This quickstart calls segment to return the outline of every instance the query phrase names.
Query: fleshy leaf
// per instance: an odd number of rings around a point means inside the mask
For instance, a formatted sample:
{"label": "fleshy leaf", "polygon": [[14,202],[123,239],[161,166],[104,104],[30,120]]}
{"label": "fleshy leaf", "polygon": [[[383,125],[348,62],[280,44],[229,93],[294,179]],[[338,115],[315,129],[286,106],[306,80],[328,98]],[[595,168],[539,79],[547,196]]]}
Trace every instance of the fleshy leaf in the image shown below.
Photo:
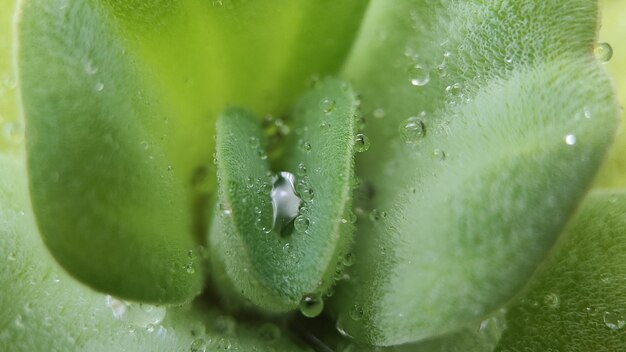
{"label": "fleshy leaf", "polygon": [[521,289],[550,248],[591,181],[612,138],[618,112],[609,80],[592,54],[597,17],[596,2],[591,0],[536,2],[485,1],[372,1],[358,41],[343,72],[361,94],[372,148],[358,160],[358,174],[364,181],[365,196],[358,206],[359,220],[355,263],[348,282],[338,288],[338,298],[334,303],[339,328],[361,341],[379,345],[394,345],[441,335],[478,322],[508,301]]}
{"label": "fleshy leaf", "polygon": [[552,254],[534,278],[526,291],[507,311],[507,329],[495,351],[502,352],[526,350],[541,351],[620,351],[626,346],[626,309],[626,268],[624,264],[626,260],[626,190],[597,190],[588,195]]}
{"label": "fleshy leaf", "polygon": [[616,85],[619,99],[622,105],[621,114],[621,123],[616,135],[616,139],[596,180],[594,186],[602,188],[622,188],[626,187],[626,144],[626,114],[623,107],[626,102],[626,68],[626,48],[623,39],[626,35],[626,21],[622,20],[626,17],[626,7],[621,0],[600,0],[602,20],[599,36],[599,44],[595,46],[596,55],[602,60],[608,60],[605,64]]}
{"label": "fleshy leaf", "polygon": [[260,125],[250,114],[234,109],[228,110],[218,121],[217,129],[216,157],[218,168],[219,201],[210,237],[212,258],[220,260],[214,266],[218,278],[225,272],[237,292],[264,310],[279,312],[301,307],[304,315],[318,315],[323,307],[322,295],[334,284],[336,273],[340,274],[347,248],[351,242],[352,226],[345,216],[349,209],[356,143],[356,98],[350,87],[335,80],[326,80],[301,100],[296,109],[291,140],[287,141],[287,169],[294,185],[295,211],[285,224],[280,224],[281,203],[287,200],[277,194],[270,196],[273,186],[282,181],[268,177],[267,155]]}
{"label": "fleshy leaf", "polygon": [[214,174],[210,160],[215,115],[228,104],[244,105],[262,114],[284,112],[292,97],[305,89],[307,76],[334,72],[346,54],[366,5],[365,1],[328,2],[323,8],[314,0],[296,4],[292,2],[190,1],[159,0],[151,1],[101,1],[36,0],[21,3],[19,61],[26,118],[29,172],[35,214],[46,243],[57,260],[73,275],[93,287],[125,298],[150,302],[179,303],[189,300],[201,290],[203,279],[195,247],[203,241],[208,226],[207,211],[214,187]]}
{"label": "fleshy leaf", "polygon": [[167,135],[168,116],[159,110],[158,105],[145,99],[153,95],[142,85],[140,69],[123,53],[126,49],[114,24],[93,2],[30,1],[23,4],[20,31],[20,64],[24,109],[27,121],[27,147],[31,195],[38,224],[46,244],[55,257],[71,274],[95,288],[124,298],[149,302],[181,303],[198,294],[202,286],[201,272],[188,270],[197,266],[186,180],[178,171],[166,147],[171,138]]}
{"label": "fleshy leaf", "polygon": [[0,350],[5,351],[177,351],[298,351],[307,349],[290,341],[290,337],[279,332],[278,327],[269,325],[267,329],[253,327],[248,324],[238,324],[230,331],[225,331],[216,326],[215,321],[227,319],[214,309],[195,304],[174,308],[157,307],[133,303],[129,305],[123,302],[93,291],[79,283],[64,272],[49,254],[39,236],[29,204],[26,173],[23,160],[23,153],[0,153],[0,279],[2,290],[0,297]]}

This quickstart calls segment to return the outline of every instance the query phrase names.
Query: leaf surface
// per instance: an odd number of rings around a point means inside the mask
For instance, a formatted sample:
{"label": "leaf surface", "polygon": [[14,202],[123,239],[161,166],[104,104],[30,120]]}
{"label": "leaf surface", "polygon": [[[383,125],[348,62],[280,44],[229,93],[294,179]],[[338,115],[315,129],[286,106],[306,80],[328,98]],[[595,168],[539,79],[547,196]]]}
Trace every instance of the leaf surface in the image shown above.
{"label": "leaf surface", "polygon": [[351,279],[339,288],[335,308],[340,328],[357,339],[378,345],[399,344],[441,335],[479,322],[512,298],[525,284],[555,240],[588,187],[610,143],[616,125],[617,107],[609,80],[592,53],[597,22],[596,1],[515,2],[494,0],[490,1],[374,1],[370,5],[360,36],[343,73],[360,90],[367,119],[366,133],[372,141],[371,149],[358,160],[358,175],[363,178],[366,192],[357,209],[360,216],[356,242],[356,263],[350,273]]}
{"label": "leaf surface", "polygon": [[323,307],[322,295],[334,284],[335,276],[341,273],[347,246],[351,243],[352,227],[346,216],[350,206],[355,150],[358,146],[356,128],[356,96],[349,87],[336,80],[325,80],[320,86],[304,96],[295,110],[292,138],[286,142],[286,167],[294,178],[292,192],[296,203],[290,223],[283,225],[273,219],[280,211],[273,204],[279,207],[291,197],[279,195],[271,186],[278,184],[272,178],[267,161],[266,146],[259,123],[248,113],[230,109],[218,120],[216,152],[219,190],[219,201],[210,237],[210,243],[214,258],[219,258],[220,262],[214,264],[218,277],[223,269],[238,292],[253,303],[266,310],[277,312],[297,308],[303,299],[310,301],[311,309],[303,309],[303,314],[318,315]]}

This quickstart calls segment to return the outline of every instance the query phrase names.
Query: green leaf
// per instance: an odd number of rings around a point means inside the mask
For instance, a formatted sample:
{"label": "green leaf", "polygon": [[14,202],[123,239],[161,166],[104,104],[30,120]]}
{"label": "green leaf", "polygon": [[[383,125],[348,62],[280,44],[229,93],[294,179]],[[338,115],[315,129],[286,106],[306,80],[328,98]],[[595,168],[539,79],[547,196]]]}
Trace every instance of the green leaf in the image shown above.
{"label": "green leaf", "polygon": [[[216,156],[218,172],[219,202],[210,236],[212,258],[220,260],[213,264],[221,287],[228,285],[221,277],[225,274],[232,282],[234,290],[264,310],[282,312],[301,306],[302,314],[314,316],[320,313],[323,306],[322,296],[334,283],[336,274],[340,274],[347,248],[351,242],[352,226],[345,216],[349,210],[354,161],[356,130],[356,97],[349,87],[336,80],[327,80],[302,98],[296,109],[292,137],[287,143],[286,169],[295,175],[295,211],[281,230],[280,217],[274,225],[273,219],[279,211],[273,210],[273,200],[279,209],[283,198],[275,196],[274,201],[270,195],[273,182],[267,161],[266,146],[259,124],[251,114],[235,109],[227,110],[217,122]],[[303,300],[309,300],[308,304],[300,305]]]}
{"label": "green leaf", "polygon": [[522,288],[550,248],[591,181],[610,142],[616,123],[617,108],[609,80],[592,54],[597,13],[595,1],[508,2],[495,0],[483,2],[429,1],[371,2],[361,34],[342,75],[352,80],[360,92],[368,118],[367,131],[373,146],[358,161],[358,175],[364,179],[368,196],[357,205],[360,215],[355,249],[356,263],[350,273],[351,279],[339,288],[335,309],[339,327],[358,340],[378,345],[398,344],[438,336],[478,322],[511,299]]}
{"label": "green leaf", "polygon": [[273,334],[269,336],[261,329],[245,324],[238,324],[230,331],[224,331],[214,323],[219,320],[232,319],[200,304],[188,305],[176,308],[155,307],[133,303],[128,305],[103,294],[97,293],[79,283],[63,271],[50,255],[39,237],[29,203],[23,154],[11,155],[0,153],[0,282],[2,289],[0,303],[0,350],[9,351],[206,351],[190,347],[203,347],[208,351],[223,351],[227,347],[232,351],[296,351],[305,349],[290,341],[290,337],[277,331],[275,326],[269,326]]}
{"label": "green leaf", "polygon": [[168,118],[151,99],[151,90],[143,86],[141,69],[125,54],[125,42],[119,39],[115,25],[93,2],[61,2],[34,1],[23,4],[20,31],[20,67],[25,114],[28,122],[27,145],[31,195],[37,220],[46,244],[55,257],[71,274],[95,288],[124,298],[149,302],[181,303],[198,294],[202,286],[201,272],[189,273],[187,268],[197,266],[192,230],[192,224],[186,175],[180,173],[167,146],[171,141]]}
{"label": "green leaf", "polygon": [[[622,2],[618,0],[600,0],[600,6],[602,17],[602,24],[599,34],[599,41],[609,45],[612,54],[609,61],[605,63],[607,70],[611,75],[617,88],[618,97],[622,106],[626,101],[626,77],[623,73],[626,68],[626,52],[622,39],[626,34],[626,22],[622,20],[626,15],[626,8]],[[623,151],[626,150],[626,114],[622,107],[621,114],[621,123],[616,134],[616,139],[595,181],[594,186],[602,188],[622,188],[626,187],[626,158]],[[600,47],[596,46],[595,50],[602,54]]]}
{"label": "green leaf", "polygon": [[214,187],[213,169],[210,163],[214,118],[227,104],[235,103],[247,106],[262,114],[283,112],[293,96],[306,88],[306,78],[315,73],[325,74],[335,71],[346,54],[366,1],[326,2],[324,8],[312,0],[300,5],[289,1],[272,2],[208,1],[37,1],[22,2],[19,39],[19,64],[28,132],[29,175],[36,218],[46,243],[57,260],[75,277],[97,289],[126,298],[148,302],[179,303],[188,301],[200,291],[203,281],[196,251],[208,227],[207,211]]}
{"label": "green leaf", "polygon": [[506,316],[507,327],[496,351],[518,351],[523,349],[541,351],[555,350],[566,351],[619,351],[626,345],[626,336],[623,331],[626,327],[626,288],[625,281],[626,273],[624,265],[626,258],[624,247],[626,240],[626,190],[594,190],[585,200],[552,254],[544,264],[522,296],[510,307]]}

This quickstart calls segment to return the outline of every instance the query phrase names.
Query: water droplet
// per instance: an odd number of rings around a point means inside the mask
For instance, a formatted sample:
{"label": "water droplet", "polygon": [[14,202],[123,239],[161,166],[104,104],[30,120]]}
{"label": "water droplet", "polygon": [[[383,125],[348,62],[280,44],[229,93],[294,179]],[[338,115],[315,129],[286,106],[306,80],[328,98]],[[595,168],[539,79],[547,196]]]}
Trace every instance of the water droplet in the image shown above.
{"label": "water droplet", "polygon": [[310,219],[307,217],[303,215],[299,215],[295,220],[294,225],[295,229],[299,232],[304,233],[306,233],[309,227],[310,223]]}
{"label": "water droplet", "polygon": [[95,84],[95,88],[96,92],[100,92],[103,91],[104,87],[104,84],[102,82],[98,82]]}
{"label": "water droplet", "polygon": [[265,150],[259,150],[258,153],[259,158],[262,160],[266,160],[268,157],[268,156]]}
{"label": "water droplet", "polygon": [[598,44],[594,50],[594,53],[597,59],[604,63],[609,62],[613,55],[613,50],[610,44],[605,42],[603,42]]}
{"label": "water droplet", "polygon": [[368,150],[370,146],[370,142],[368,137],[363,134],[358,134],[356,137],[355,144],[355,148],[356,152],[364,152]]}
{"label": "water droplet", "polygon": [[308,202],[312,201],[315,193],[313,188],[310,185],[307,178],[304,178],[297,182],[297,192],[300,196],[303,201]]}
{"label": "water droplet", "polygon": [[126,302],[116,299],[109,295],[108,295],[106,296],[105,297],[105,305],[112,310],[113,317],[117,319],[122,319],[124,316],[126,312],[128,305]]}
{"label": "water droplet", "polygon": [[374,118],[381,119],[385,117],[386,113],[384,109],[382,108],[378,108],[374,110],[372,115],[373,115]]}
{"label": "water droplet", "polygon": [[299,307],[301,312],[305,317],[312,318],[317,317],[323,311],[324,305],[322,298],[315,294],[306,294],[301,300]]}
{"label": "water droplet", "polygon": [[454,97],[459,95],[460,94],[462,89],[462,85],[459,83],[454,83],[454,84],[447,86],[445,90],[447,95],[450,97]]}
{"label": "water droplet", "polygon": [[266,223],[262,217],[256,218],[255,225],[257,229],[258,230],[265,234],[269,234],[271,232],[272,228]]}
{"label": "water droplet", "polygon": [[325,121],[323,121],[320,125],[321,128],[324,129],[328,129],[332,126],[331,125],[329,122]]}
{"label": "water droplet", "polygon": [[188,274],[194,274],[196,271],[195,263],[191,262],[184,265],[184,268]]}
{"label": "water droplet", "polygon": [[206,352],[207,346],[206,341],[202,338],[198,338],[194,340],[193,340],[190,346],[190,352]]}
{"label": "water droplet", "polygon": [[305,176],[307,173],[307,169],[305,164],[303,163],[299,163],[298,168],[298,175],[301,176]]}
{"label": "water droplet", "polygon": [[616,312],[605,311],[603,315],[603,320],[605,325],[612,330],[619,330],[626,326],[626,321],[624,317],[620,313]]}
{"label": "water droplet", "polygon": [[271,196],[273,215],[273,228],[279,233],[298,215],[300,206],[302,201],[296,193],[294,186],[295,176],[288,172],[281,172],[273,179],[273,187],[271,191]]}
{"label": "water droplet", "polygon": [[423,86],[429,83],[430,79],[430,72],[420,64],[414,64],[408,69],[409,75],[409,82],[414,86]]}
{"label": "water droplet", "polygon": [[218,341],[217,346],[218,350],[220,350],[227,351],[231,349],[232,345],[229,339],[222,338]]}
{"label": "water droplet", "polygon": [[559,307],[560,305],[560,300],[558,296],[558,295],[551,293],[544,295],[544,304],[549,308],[555,309]]}
{"label": "water droplet", "polygon": [[378,209],[374,209],[370,212],[369,216],[370,220],[374,221],[378,221],[382,219],[386,218],[387,215],[386,212],[377,210]]}
{"label": "water droplet", "polygon": [[281,333],[279,328],[275,324],[269,323],[264,323],[259,329],[259,336],[264,340],[270,343],[272,343],[278,341],[280,337]]}
{"label": "water droplet", "polygon": [[426,132],[425,124],[420,118],[416,117],[409,117],[404,123],[401,127],[401,134],[404,141],[408,144],[414,144],[421,140],[425,136]]}
{"label": "water droplet", "polygon": [[213,0],[212,2],[212,6],[218,8],[223,6],[223,0]]}
{"label": "water droplet", "polygon": [[336,108],[336,101],[329,98],[324,98],[320,103],[320,107],[324,113],[328,114],[335,110]]}
{"label": "water droplet", "polygon": [[512,57],[507,55],[504,59],[505,63],[510,64],[514,63],[513,62],[513,58]]}
{"label": "water droplet", "polygon": [[362,319],[364,315],[364,310],[362,306],[360,305],[354,304],[349,312],[350,318],[357,321]]}
{"label": "water droplet", "polygon": [[258,138],[254,136],[251,136],[249,139],[249,145],[254,149],[258,148],[260,146],[260,142]]}
{"label": "water droplet", "polygon": [[436,148],[438,149],[433,150],[432,156],[434,160],[440,161],[444,161],[446,158],[446,154],[443,150]]}
{"label": "water droplet", "polygon": [[98,72],[98,68],[95,66],[91,60],[87,60],[85,63],[84,67],[85,71],[88,75],[93,75],[97,73]]}
{"label": "water droplet", "polygon": [[304,152],[310,152],[312,148],[311,144],[306,141],[302,139],[299,142],[299,149]]}
{"label": "water droplet", "polygon": [[573,134],[569,134],[565,136],[565,140],[566,144],[571,146],[576,144],[576,136]]}
{"label": "water droplet", "polygon": [[344,256],[343,263],[344,266],[348,266],[348,267],[353,265],[355,256],[353,253],[349,252]]}

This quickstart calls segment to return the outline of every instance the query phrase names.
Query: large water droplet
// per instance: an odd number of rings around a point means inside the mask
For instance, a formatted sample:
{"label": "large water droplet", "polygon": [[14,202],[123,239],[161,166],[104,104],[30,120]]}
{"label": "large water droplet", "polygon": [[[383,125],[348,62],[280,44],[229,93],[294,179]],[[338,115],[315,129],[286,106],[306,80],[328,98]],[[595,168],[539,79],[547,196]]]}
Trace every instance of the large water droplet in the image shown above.
{"label": "large water droplet", "polygon": [[613,55],[613,50],[610,44],[605,42],[603,42],[598,44],[594,50],[594,55],[595,53],[596,58],[602,62],[609,62]]}
{"label": "large water droplet", "polygon": [[295,177],[294,175],[288,172],[281,172],[273,179],[273,187],[271,192],[271,196],[273,213],[273,226],[277,233],[281,233],[284,228],[292,221],[295,219],[299,212],[299,208],[302,201],[297,195],[294,187]]}
{"label": "large water droplet", "polygon": [[322,299],[319,295],[315,294],[306,294],[301,300],[299,308],[301,312],[305,317],[312,318],[316,317],[322,313],[324,307],[324,303]]}
{"label": "large water droplet", "polygon": [[357,134],[355,142],[355,148],[356,152],[364,152],[368,150],[370,146],[370,142],[368,137],[363,134]]}
{"label": "large water droplet", "polygon": [[421,140],[426,134],[426,130],[424,122],[418,117],[410,117],[401,125],[401,135],[406,144],[414,144]]}
{"label": "large water droplet", "polygon": [[430,79],[430,72],[426,68],[419,64],[414,64],[408,69],[409,75],[409,82],[414,86],[423,86],[429,83]]}

